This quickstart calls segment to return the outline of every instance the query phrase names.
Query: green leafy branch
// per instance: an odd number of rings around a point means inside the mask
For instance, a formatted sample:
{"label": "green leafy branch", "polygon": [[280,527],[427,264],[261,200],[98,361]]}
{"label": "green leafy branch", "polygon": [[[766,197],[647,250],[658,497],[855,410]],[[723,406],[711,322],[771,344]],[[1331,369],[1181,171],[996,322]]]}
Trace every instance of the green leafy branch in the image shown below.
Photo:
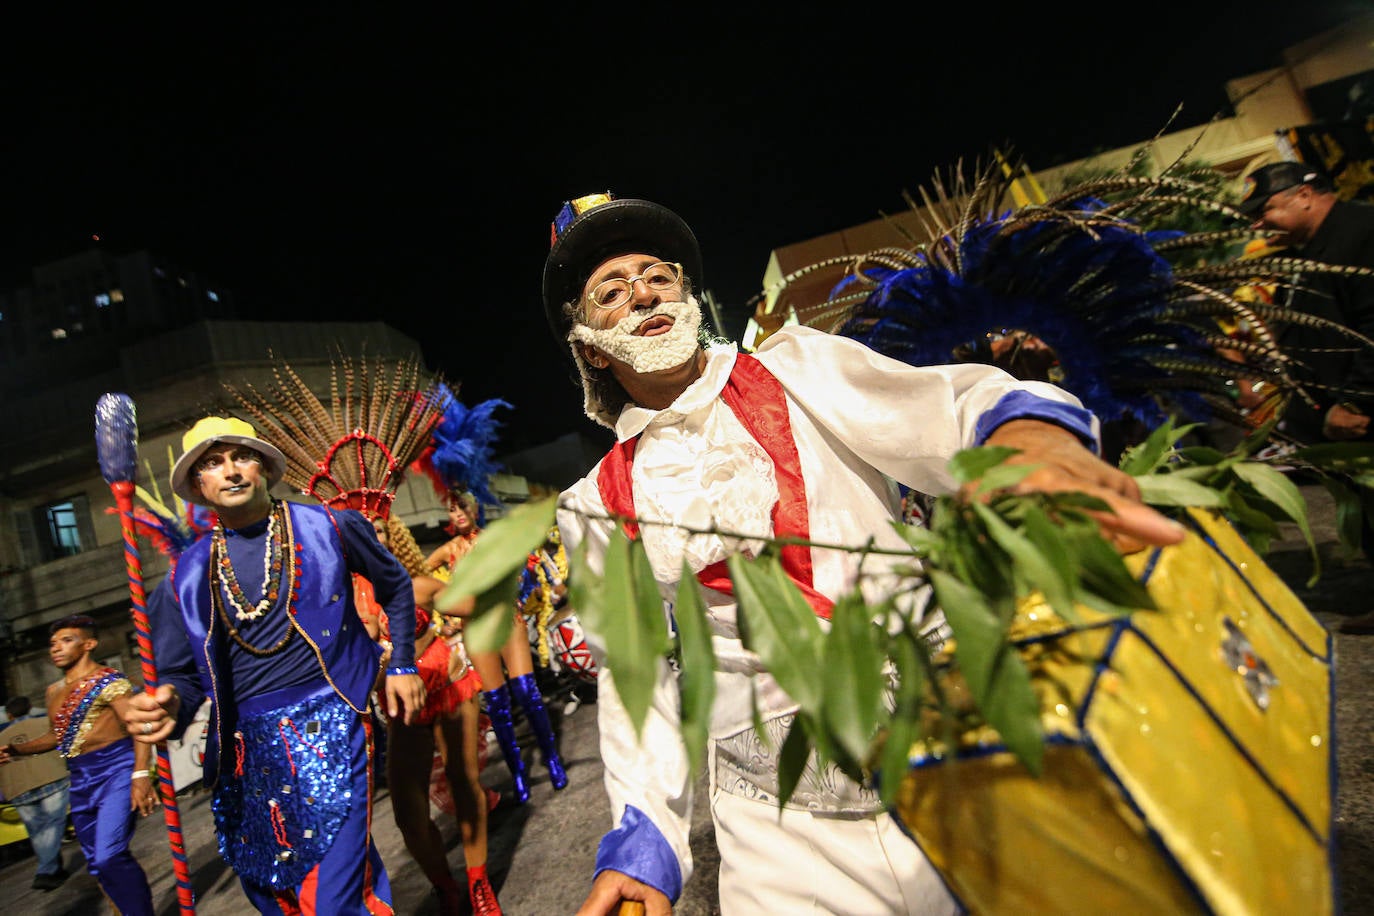
{"label": "green leafy branch", "polygon": [[1362,518],[1374,510],[1374,443],[1327,443],[1296,448],[1262,459],[1255,456],[1270,440],[1276,419],[1261,426],[1229,453],[1198,445],[1179,445],[1198,424],[1178,426],[1171,420],[1154,430],[1145,442],[1125,451],[1120,467],[1138,480],[1144,501],[1162,510],[1194,506],[1220,509],[1247,542],[1261,555],[1268,553],[1273,540],[1281,534],[1278,524],[1286,520],[1296,524],[1306,541],[1314,570],[1306,585],[1313,586],[1321,576],[1321,559],[1307,518],[1306,503],[1289,473],[1319,481],[1332,497],[1337,509],[1337,534],[1345,560],[1353,558],[1360,549]]}
{"label": "green leafy branch", "polygon": [[[1039,703],[1021,651],[1008,637],[1019,606],[1035,597],[1066,622],[1078,622],[1081,607],[1109,616],[1154,609],[1153,600],[1087,514],[1107,507],[1080,493],[1014,495],[1006,491],[1032,469],[1004,463],[1010,450],[984,447],[958,453],[949,467],[960,484],[979,482],[975,499],[939,497],[927,529],[893,523],[910,551],[749,536],[712,529],[688,532],[743,538],[765,545],[757,556],[733,555],[727,560],[736,595],[741,640],[799,706],[795,724],[780,750],[779,789],[783,802],[794,792],[812,751],[856,780],[867,781],[876,772],[905,772],[913,744],[950,749],[970,728],[990,727],[1033,774],[1041,771],[1044,745]],[[707,612],[694,574],[684,566],[669,613],[641,541],[628,539],[616,523],[598,576],[588,567],[583,544],[572,553],[569,583],[571,605],[604,644],[606,667],[614,671],[616,690],[636,729],[643,730],[661,667],[674,657],[679,667],[679,730],[694,766],[704,761],[714,689],[715,661]],[[1193,427],[1166,424],[1123,458],[1123,468],[1137,478],[1146,502],[1169,512],[1196,505],[1223,511],[1262,554],[1283,518],[1294,520],[1312,545],[1302,494],[1278,469],[1248,457],[1268,431],[1263,429],[1230,455],[1178,444]],[[555,497],[522,506],[488,526],[437,601],[441,611],[474,594],[478,605],[466,625],[465,638],[474,652],[502,645],[514,617],[515,586],[528,554],[542,543],[557,507]],[[865,600],[858,584],[836,601],[827,628],[780,565],[780,547],[794,543],[890,558],[881,572],[901,574],[904,585],[874,604]],[[1304,464],[1367,485],[1374,455],[1354,445],[1309,452]],[[951,634],[946,641],[933,637],[926,611],[931,591]],[[883,800],[891,802],[900,780],[879,780]]]}

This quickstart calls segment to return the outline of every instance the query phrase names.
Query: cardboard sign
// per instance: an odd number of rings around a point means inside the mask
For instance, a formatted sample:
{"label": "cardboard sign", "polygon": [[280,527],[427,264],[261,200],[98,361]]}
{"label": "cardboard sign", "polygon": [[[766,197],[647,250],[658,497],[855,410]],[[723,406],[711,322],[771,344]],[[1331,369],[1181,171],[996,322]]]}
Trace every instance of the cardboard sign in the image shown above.
{"label": "cardboard sign", "polygon": [[[38,755],[13,756],[10,763],[0,766],[0,792],[7,801],[23,793],[55,781],[69,775],[65,761],[55,749]],[[23,718],[12,723],[0,731],[0,746],[32,740],[46,733],[50,728],[47,716]]]}

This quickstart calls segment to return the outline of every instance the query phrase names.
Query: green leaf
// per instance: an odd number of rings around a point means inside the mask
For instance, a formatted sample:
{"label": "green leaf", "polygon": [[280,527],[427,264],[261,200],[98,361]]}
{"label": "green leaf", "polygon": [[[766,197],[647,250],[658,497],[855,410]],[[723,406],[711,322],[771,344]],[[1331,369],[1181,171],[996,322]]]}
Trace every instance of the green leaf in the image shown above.
{"label": "green leaf", "polygon": [[[990,536],[1009,556],[1014,570],[1018,571],[1031,586],[1039,590],[1051,607],[1064,610],[1071,615],[1076,583],[1073,578],[1066,579],[1060,576],[1055,564],[1051,563],[1030,540],[1011,528],[999,517],[987,507],[976,503],[972,506],[984,523]],[[1019,593],[1013,597],[1020,598],[1026,596]]]}
{"label": "green leaf", "polygon": [[1240,462],[1233,466],[1233,472],[1273,504],[1298,525],[1310,544],[1314,540],[1307,519],[1306,504],[1298,487],[1282,473],[1265,464],[1257,462]]}
{"label": "green leaf", "polygon": [[1247,436],[1233,451],[1237,456],[1251,456],[1270,443],[1270,436],[1279,421],[1280,417],[1276,414]]}
{"label": "green leaf", "polygon": [[1119,462],[1119,469],[1134,477],[1155,473],[1169,458],[1176,443],[1197,425],[1195,424],[1177,430],[1173,424],[1173,418],[1168,418],[1165,423],[1155,428],[1144,442],[1125,450]]}
{"label": "green leaf", "polygon": [[901,781],[910,765],[909,749],[920,734],[920,719],[925,688],[925,670],[919,658],[925,657],[926,647],[909,630],[903,629],[890,640],[888,652],[896,671],[897,683],[893,711],[888,718],[879,771],[879,790],[883,803],[889,807],[894,804]]}
{"label": "green leaf", "polygon": [[667,631],[662,598],[640,541],[629,542],[621,525],[616,525],[606,548],[602,593],[604,604],[594,615],[595,629],[605,641],[606,665],[613,673],[617,693],[638,735],[642,730],[651,702],[661,657],[667,641]]}
{"label": "green leaf", "polygon": [[1002,464],[1005,460],[1018,452],[1018,450],[1002,446],[984,446],[960,450],[949,460],[948,470],[961,485],[970,483],[981,478],[991,469]]}
{"label": "green leaf", "polygon": [[700,767],[705,759],[711,712],[715,694],[715,660],[707,614],[694,573],[684,561],[673,610],[679,638],[681,670],[680,680],[681,725],[684,741],[693,769]]}
{"label": "green leaf", "polygon": [[1206,485],[1190,479],[1182,473],[1176,474],[1149,474],[1135,478],[1140,489],[1143,502],[1152,506],[1179,506],[1218,507],[1224,505],[1224,499],[1218,491]]}
{"label": "green leaf", "polygon": [[942,570],[930,570],[930,577],[938,602],[948,621],[956,641],[956,657],[975,697],[985,695],[988,691],[996,655],[1005,647],[1003,623],[988,605],[980,592]]}
{"label": "green leaf", "polygon": [[786,575],[776,554],[766,554],[754,560],[735,553],[727,561],[738,605],[738,621],[743,645],[758,655],[779,685],[809,714],[819,715],[821,694],[819,677],[821,630],[813,610],[792,581]]}
{"label": "green leaf", "polygon": [[473,653],[498,652],[508,639],[515,615],[515,606],[519,582],[513,576],[498,582],[477,597],[475,610],[463,622],[463,638],[465,648]]}
{"label": "green leaf", "polygon": [[538,502],[521,504],[512,510],[510,514],[492,522],[473,543],[473,547],[454,568],[448,584],[435,599],[435,607],[442,612],[450,610],[466,597],[482,594],[501,581],[511,579],[518,580],[529,554],[543,544],[554,521],[557,499],[554,495]]}
{"label": "green leaf", "polygon": [[1350,487],[1337,478],[1329,475],[1324,475],[1319,479],[1335,504],[1336,529],[1344,560],[1348,562],[1358,555],[1361,547],[1363,511],[1359,495]]}
{"label": "green leaf", "polygon": [[1085,526],[1065,533],[1072,539],[1074,552],[1078,560],[1083,588],[1079,594],[1080,600],[1087,605],[1109,613],[1129,612],[1137,609],[1156,610],[1157,606],[1144,584],[1134,577],[1115,548],[1101,536],[1095,526]]}
{"label": "green leaf", "polygon": [[778,804],[780,808],[792,797],[804,773],[806,765],[809,759],[812,745],[803,722],[803,717],[799,714],[794,720],[787,736],[779,753],[778,775],[779,789]]}
{"label": "green leaf", "polygon": [[978,482],[977,492],[981,494],[1013,488],[1042,465],[1036,464],[1003,464],[990,469],[982,475]]}
{"label": "green leaf", "polygon": [[939,544],[939,538],[928,528],[908,524],[898,521],[892,521],[891,525],[894,530],[919,555],[924,555],[929,552],[931,548]]}
{"label": "green leaf", "polygon": [[578,610],[579,617],[584,624],[595,632],[599,633],[604,622],[601,610],[604,606],[604,599],[601,575],[593,571],[587,561],[588,541],[583,539],[569,555],[568,596],[570,606]]}
{"label": "green leaf", "polygon": [[852,759],[861,760],[866,757],[882,707],[885,681],[878,639],[880,632],[873,623],[874,613],[856,591],[842,596],[832,609],[830,630],[823,640],[823,663],[818,673],[824,683],[820,719],[833,741]]}
{"label": "green leaf", "polygon": [[1297,524],[1307,543],[1314,565],[1314,574],[1308,583],[1309,588],[1319,579],[1320,559],[1317,546],[1306,515],[1306,504],[1298,488],[1282,473],[1267,465],[1257,462],[1240,462],[1233,466],[1232,471],[1263,497],[1276,506]]}
{"label": "green leaf", "polygon": [[1193,465],[1216,468],[1217,467],[1224,467],[1235,462],[1235,458],[1227,455],[1212,447],[1198,445],[1179,449],[1176,454],[1178,458]]}
{"label": "green leaf", "polygon": [[1038,704],[1028,673],[1015,648],[1005,641],[1001,624],[972,588],[935,569],[930,577],[955,638],[955,658],[986,722],[995,728],[1010,751],[1035,775],[1041,774],[1044,752]]}

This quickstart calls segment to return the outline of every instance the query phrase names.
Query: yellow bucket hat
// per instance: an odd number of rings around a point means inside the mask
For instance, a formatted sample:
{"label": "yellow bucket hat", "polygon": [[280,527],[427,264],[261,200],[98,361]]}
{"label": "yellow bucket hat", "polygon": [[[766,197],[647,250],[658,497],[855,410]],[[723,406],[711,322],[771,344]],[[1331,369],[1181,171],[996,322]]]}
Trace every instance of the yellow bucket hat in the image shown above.
{"label": "yellow bucket hat", "polygon": [[253,426],[245,421],[231,417],[208,416],[198,421],[182,438],[183,453],[171,471],[171,487],[176,494],[188,502],[204,505],[190,486],[191,470],[202,455],[213,445],[220,442],[247,446],[262,454],[264,469],[269,488],[281,480],[286,470],[286,457],[277,447],[259,438]]}

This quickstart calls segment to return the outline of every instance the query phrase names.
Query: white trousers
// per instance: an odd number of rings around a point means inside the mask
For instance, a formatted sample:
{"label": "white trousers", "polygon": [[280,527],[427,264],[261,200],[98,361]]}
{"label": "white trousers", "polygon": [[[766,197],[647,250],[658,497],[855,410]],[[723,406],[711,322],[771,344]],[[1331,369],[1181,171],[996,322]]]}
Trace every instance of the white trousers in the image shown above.
{"label": "white trousers", "polygon": [[895,916],[940,916],[962,912],[937,872],[915,843],[887,812],[871,816],[812,813],[804,810],[778,809],[775,804],[755,801],[716,790],[712,794],[712,812],[720,858],[719,891],[722,916]]}

